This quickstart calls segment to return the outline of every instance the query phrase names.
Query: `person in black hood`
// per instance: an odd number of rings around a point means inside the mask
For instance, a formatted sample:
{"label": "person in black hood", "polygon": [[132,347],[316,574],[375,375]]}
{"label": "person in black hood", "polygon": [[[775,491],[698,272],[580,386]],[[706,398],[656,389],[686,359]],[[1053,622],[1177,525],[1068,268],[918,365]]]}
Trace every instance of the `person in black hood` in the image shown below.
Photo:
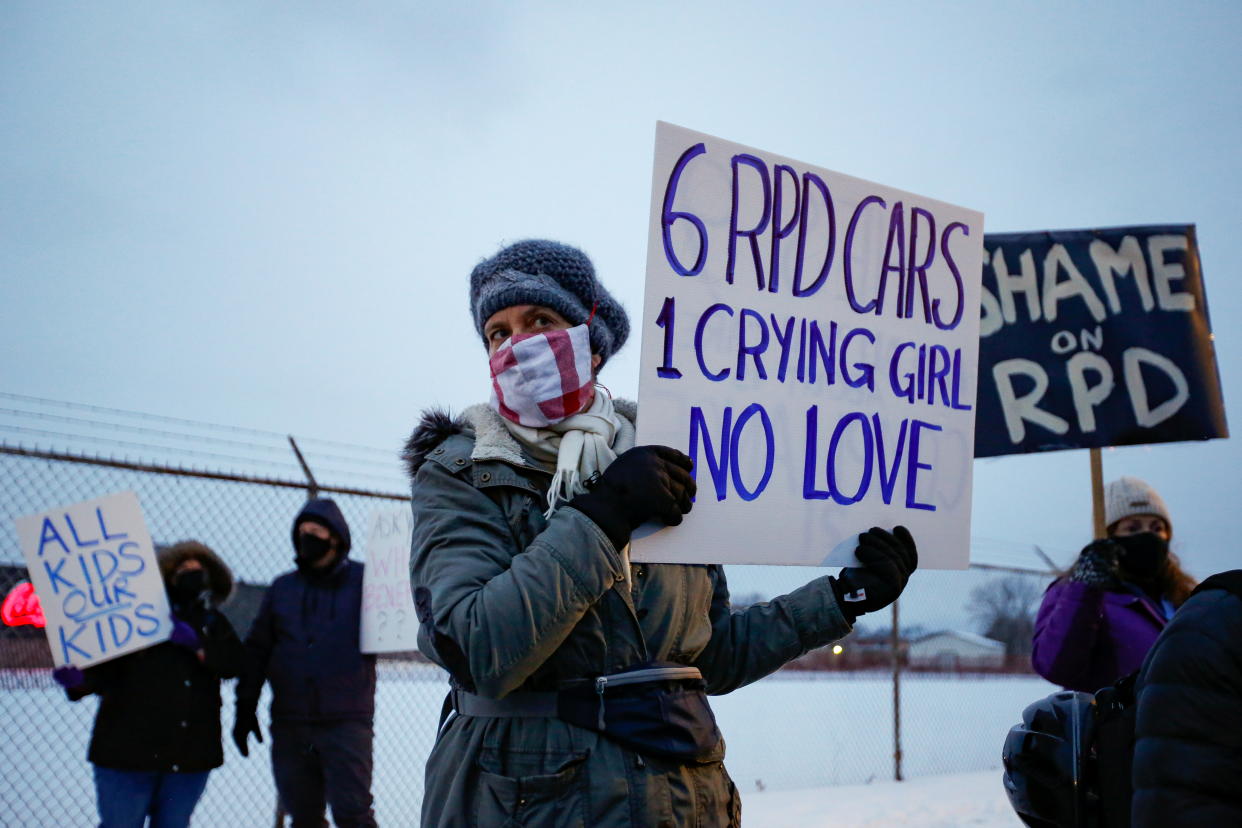
{"label": "person in black hood", "polygon": [[58,667],[52,674],[74,702],[92,693],[101,697],[87,758],[93,763],[101,825],[105,828],[137,828],[146,823],[164,828],[189,825],[191,814],[206,786],[209,772],[222,764],[220,709],[220,679],[239,675],[245,662],[244,650],[230,623],[217,609],[233,592],[233,575],[213,551],[197,541],[184,541],[157,551],[158,562],[172,608],[173,632],[166,642],[81,670],[71,666]]}
{"label": "person in black hood", "polygon": [[1194,590],[1155,642],[1137,678],[1135,737],[1132,772],[1132,825],[1136,828],[1177,825],[1182,828],[1211,828],[1242,825],[1242,790],[1237,783],[1242,774],[1242,569],[1210,576]]}
{"label": "person in black hood", "polygon": [[272,686],[271,723],[273,773],[281,803],[291,817],[294,828],[323,825],[327,805],[337,826],[374,826],[371,786],[376,656],[360,652],[363,564],[348,558],[351,542],[349,527],[332,499],[312,499],[306,503],[292,524],[295,569],[276,578],[265,594],[259,612],[245,640],[249,658],[246,672],[238,683],[233,739],[243,756],[248,756],[250,734],[263,741],[256,710],[264,681]]}

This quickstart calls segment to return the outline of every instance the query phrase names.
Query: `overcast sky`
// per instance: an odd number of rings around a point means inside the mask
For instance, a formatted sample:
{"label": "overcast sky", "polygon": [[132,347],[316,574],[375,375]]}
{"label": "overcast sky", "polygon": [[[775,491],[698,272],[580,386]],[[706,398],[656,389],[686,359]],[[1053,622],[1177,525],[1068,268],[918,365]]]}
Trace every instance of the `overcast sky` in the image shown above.
{"label": "overcast sky", "polygon": [[[470,3],[8,2],[0,8],[0,390],[396,449],[426,406],[464,407],[487,396],[487,365],[467,313],[466,286],[471,266],[506,242],[534,235],[581,245],[639,328],[655,122],[663,120],[849,174],[982,211],[990,232],[1179,222],[1196,224],[1228,412],[1242,380],[1240,257],[1242,5],[1230,2],[858,3]],[[1065,559],[1089,538],[1088,454],[1080,451],[977,461],[972,534],[983,543],[1041,544]],[[1239,444],[1227,440],[1105,451],[1105,475],[1134,474],[1151,480],[1168,500],[1183,561],[1199,577],[1237,565],[1232,518],[1238,509]],[[600,377],[619,396],[637,393],[637,335]]]}

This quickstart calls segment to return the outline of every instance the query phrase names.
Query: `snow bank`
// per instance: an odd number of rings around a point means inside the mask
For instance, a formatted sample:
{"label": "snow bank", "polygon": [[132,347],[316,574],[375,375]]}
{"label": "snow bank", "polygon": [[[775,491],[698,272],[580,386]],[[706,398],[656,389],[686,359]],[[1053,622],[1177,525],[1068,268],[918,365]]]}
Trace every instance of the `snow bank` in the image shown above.
{"label": "snow bank", "polygon": [[1020,828],[1022,824],[1011,808],[1002,788],[1000,771],[991,770],[959,774],[923,777],[905,782],[878,782],[868,785],[855,785],[749,794],[743,798],[743,824],[749,828],[779,828],[792,825],[801,828],[841,828],[892,828],[896,826],[917,826],[927,828]]}

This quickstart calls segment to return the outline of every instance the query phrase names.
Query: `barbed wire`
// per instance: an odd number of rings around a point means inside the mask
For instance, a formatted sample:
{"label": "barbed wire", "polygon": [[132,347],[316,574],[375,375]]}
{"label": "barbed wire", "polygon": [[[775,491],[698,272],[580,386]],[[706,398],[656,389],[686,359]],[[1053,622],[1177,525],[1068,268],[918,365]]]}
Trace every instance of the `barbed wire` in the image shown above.
{"label": "barbed wire", "polygon": [[[221,424],[110,407],[40,397],[0,391],[0,399],[5,399],[85,411],[91,411],[145,420],[173,423],[226,432],[257,435],[283,440],[287,435],[267,430]],[[315,437],[298,437],[303,443],[324,445],[388,455],[392,454],[393,450]]]}
{"label": "barbed wire", "polygon": [[[43,420],[123,431],[129,433],[149,435],[178,440],[191,439],[196,441],[255,450],[269,454],[288,455],[289,447],[285,437],[280,436],[281,445],[271,445],[203,435],[188,435],[184,433],[119,423],[107,423],[83,418],[39,412],[23,411],[16,409],[0,407],[0,413],[24,417],[32,417]],[[390,451],[390,462],[386,463],[377,459],[353,457],[315,451],[315,457],[349,463],[378,467],[392,466],[391,458],[396,456],[396,451]],[[97,439],[93,435],[88,439]]]}
{"label": "barbed wire", "polygon": [[[281,462],[171,446],[163,446],[92,435],[85,435],[19,426],[5,425],[3,430],[94,444],[101,444],[190,457],[208,458],[219,461],[230,461],[251,466],[255,465],[279,469],[300,476],[302,472],[301,467],[294,461]],[[363,478],[393,482],[400,479],[399,468],[394,457],[394,474],[383,475],[336,467],[331,465],[317,466],[315,471],[347,476],[353,478]]]}

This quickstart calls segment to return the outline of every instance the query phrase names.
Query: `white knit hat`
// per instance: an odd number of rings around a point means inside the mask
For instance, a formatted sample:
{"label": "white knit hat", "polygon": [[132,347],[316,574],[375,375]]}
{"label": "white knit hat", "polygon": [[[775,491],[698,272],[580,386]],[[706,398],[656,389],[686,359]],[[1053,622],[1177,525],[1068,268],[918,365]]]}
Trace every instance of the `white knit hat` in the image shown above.
{"label": "white knit hat", "polygon": [[1145,481],[1132,477],[1122,477],[1107,484],[1105,492],[1105,524],[1110,527],[1124,518],[1137,515],[1155,515],[1164,519],[1172,534],[1172,521],[1168,510],[1161,496]]}

